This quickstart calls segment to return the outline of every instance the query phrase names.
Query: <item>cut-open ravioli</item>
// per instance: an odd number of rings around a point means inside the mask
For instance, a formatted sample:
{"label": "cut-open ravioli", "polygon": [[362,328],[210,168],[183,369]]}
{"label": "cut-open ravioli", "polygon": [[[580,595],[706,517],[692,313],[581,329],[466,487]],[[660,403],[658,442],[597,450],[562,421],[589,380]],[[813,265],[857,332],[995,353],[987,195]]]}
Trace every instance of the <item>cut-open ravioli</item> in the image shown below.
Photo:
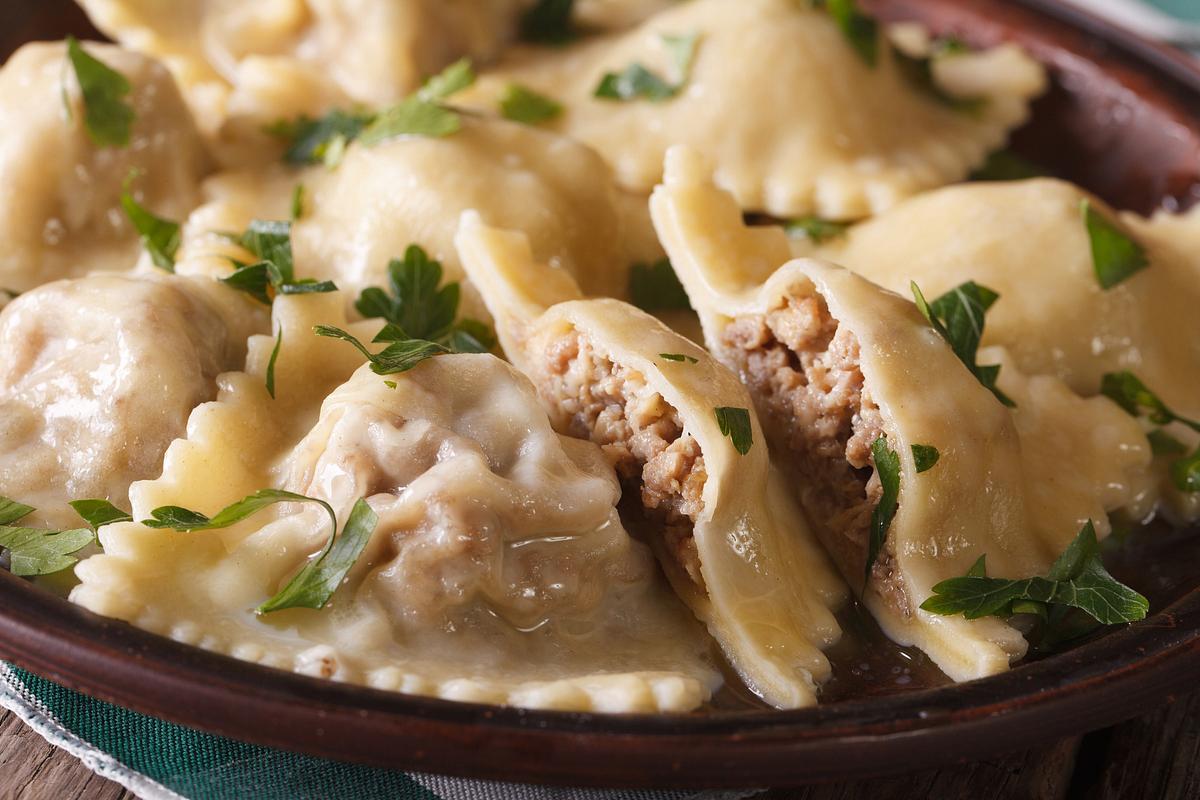
{"label": "cut-open ravioli", "polygon": [[829,609],[841,600],[842,588],[809,535],[804,520],[773,473],[748,394],[734,375],[701,349],[638,309],[616,300],[584,300],[576,283],[563,271],[537,264],[524,234],[486,227],[477,214],[466,214],[457,241],[465,269],[484,294],[506,353],[533,381],[558,431],[597,443],[640,502],[633,501],[675,589],[705,623],[750,688],[777,707],[810,705],[831,670],[823,652],[841,633]]}
{"label": "cut-open ravioli", "polygon": [[247,337],[266,323],[264,318],[231,290],[203,278],[98,274],[91,277],[53,282],[21,295],[0,313],[0,473],[0,494],[38,507],[32,522],[59,525],[79,522],[66,502],[81,499],[108,499],[124,508],[130,482],[157,476],[168,444],[184,435],[189,414],[197,405],[215,397],[217,374],[242,366]]}
{"label": "cut-open ravioli", "polygon": [[[526,85],[564,104],[564,114],[547,123],[595,147],[612,164],[623,186],[647,192],[661,179],[664,152],[675,143],[691,145],[715,160],[718,181],[733,192],[744,209],[784,216],[814,213],[828,218],[851,219],[882,211],[904,197],[963,178],[1005,140],[1007,132],[1027,119],[1029,100],[1042,91],[1046,80],[1040,67],[1010,44],[988,53],[948,55],[933,75],[946,86],[965,86],[980,103],[959,111],[903,77],[893,52],[878,41],[876,66],[867,65],[827,13],[789,0],[694,0],[659,14],[631,32],[554,49],[521,50],[482,79],[473,93],[474,102],[491,106],[512,81]],[[604,75],[618,75],[636,64],[653,71],[669,90],[667,97],[621,101],[595,97]],[[695,59],[685,77],[673,63],[685,38],[695,36]]]}
{"label": "cut-open ravioli", "polygon": [[105,552],[80,564],[73,600],[91,609],[203,647],[272,666],[388,689],[469,701],[597,711],[685,711],[702,703],[720,679],[708,659],[707,637],[661,580],[648,548],[630,539],[617,516],[618,483],[597,447],[555,434],[527,379],[492,355],[450,355],[428,360],[406,373],[383,378],[370,371],[350,347],[311,335],[314,322],[348,325],[337,297],[278,298],[275,318],[285,340],[277,364],[274,402],[262,384],[271,339],[253,339],[249,373],[223,376],[220,399],[196,410],[187,437],[170,448],[162,479],[136,484],[131,493],[135,518],[143,519],[158,505],[173,504],[210,511],[268,485],[327,500],[343,520],[357,499],[365,497],[379,520],[361,556],[324,609],[291,609],[256,615],[254,609],[279,589],[330,536],[327,517],[311,504],[282,505],[226,530],[184,533],[123,523],[101,529]]}
{"label": "cut-open ravioli", "polygon": [[814,253],[849,267],[882,286],[907,295],[914,280],[930,299],[970,279],[995,291],[1000,297],[988,311],[983,343],[1005,346],[1024,373],[1056,375],[1085,397],[1099,393],[1103,373],[1130,369],[1181,414],[1200,416],[1200,296],[1197,266],[1171,238],[1166,226],[1174,224],[1187,231],[1185,220],[1155,224],[1125,216],[1130,231],[1146,249],[1149,265],[1107,290],[1099,284],[1081,206],[1085,199],[1111,222],[1119,220],[1116,213],[1072,184],[1049,179],[973,184],[945,188],[913,199],[817,248]]}
{"label": "cut-open ravioli", "polygon": [[[353,144],[337,169],[263,170],[221,174],[205,185],[209,200],[186,224],[182,252],[190,256],[207,252],[227,252],[230,244],[217,232],[243,229],[253,218],[271,214],[286,218],[295,185],[304,184],[302,216],[293,226],[293,247],[299,276],[334,280],[350,300],[365,286],[386,286],[387,265],[416,243],[444,265],[447,281],[464,277],[453,242],[461,212],[477,207],[502,224],[528,231],[538,257],[571,271],[590,294],[622,296],[626,293],[629,269],[634,262],[652,260],[661,254],[644,205],[616,188],[609,169],[593,151],[562,136],[501,120],[463,119],[463,130],[444,138],[403,137],[371,146]],[[469,286],[465,298],[470,314],[483,313],[476,293]]]}
{"label": "cut-open ravioli", "polygon": [[[1019,438],[1009,411],[969,372],[912,303],[844,269],[816,260],[789,261],[788,242],[779,229],[745,227],[734,199],[717,188],[695,154],[675,150],[668,165],[666,183],[651,200],[657,228],[704,327],[710,350],[742,375],[756,401],[768,438],[791,472],[792,483],[826,547],[886,633],[896,641],[921,647],[950,678],[964,680],[999,672],[1024,653],[1026,644],[1017,631],[997,618],[970,620],[935,615],[918,608],[939,581],[963,575],[985,553],[990,574],[1014,578],[1043,574],[1053,551],[1027,518]],[[881,444],[894,460],[899,499],[891,522],[875,520],[885,489],[877,461]]]}
{"label": "cut-open ravioli", "polygon": [[158,215],[181,218],[199,202],[199,183],[207,163],[197,131],[169,72],[156,61],[109,45],[85,45],[86,52],[123,76],[132,88],[123,101],[133,112],[128,144],[100,146],[89,136],[86,107],[64,43],[36,43],[21,47],[0,70],[0,161],[0,227],[0,288],[22,291],[59,278],[79,276],[93,269],[123,269],[136,262],[140,238],[121,208],[121,196],[127,180],[136,199]]}
{"label": "cut-open ravioli", "polygon": [[399,101],[429,76],[464,55],[477,60],[491,58],[512,37],[525,0],[283,0],[247,3],[233,0],[82,0],[81,4],[99,29],[127,46],[163,59],[175,73],[208,134],[221,141],[247,135],[266,122],[356,105],[383,106]]}

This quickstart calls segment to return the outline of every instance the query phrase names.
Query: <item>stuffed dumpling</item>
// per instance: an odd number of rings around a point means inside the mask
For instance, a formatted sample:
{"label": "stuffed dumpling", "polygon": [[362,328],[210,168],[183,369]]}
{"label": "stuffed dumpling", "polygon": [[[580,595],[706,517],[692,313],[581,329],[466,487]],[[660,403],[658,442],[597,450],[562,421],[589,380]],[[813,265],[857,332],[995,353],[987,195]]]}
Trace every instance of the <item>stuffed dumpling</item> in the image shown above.
{"label": "stuffed dumpling", "polygon": [[771,468],[749,397],[735,376],[701,349],[638,309],[616,300],[585,300],[567,272],[536,264],[524,234],[486,227],[476,214],[466,214],[457,241],[465,270],[482,292],[496,320],[498,336],[509,358],[532,379],[558,431],[599,444],[639,503],[633,501],[675,589],[705,623],[750,688],[776,707],[811,705],[831,668],[822,652],[841,634],[830,610],[840,599],[841,589]]}

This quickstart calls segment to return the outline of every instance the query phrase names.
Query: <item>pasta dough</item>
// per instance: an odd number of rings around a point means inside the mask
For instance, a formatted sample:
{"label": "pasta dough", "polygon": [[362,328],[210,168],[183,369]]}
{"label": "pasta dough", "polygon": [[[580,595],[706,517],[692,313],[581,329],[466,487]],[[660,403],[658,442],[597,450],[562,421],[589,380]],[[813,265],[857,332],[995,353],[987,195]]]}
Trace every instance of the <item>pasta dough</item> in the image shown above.
{"label": "pasta dough", "polygon": [[[1193,312],[1200,304],[1196,265],[1151,224],[1132,222],[1148,251],[1150,265],[1108,291],[1101,288],[1095,276],[1089,241],[1079,206],[1088,195],[1072,185],[1057,180],[1039,179],[1010,183],[981,183],[946,188],[908,201],[885,215],[855,227],[844,237],[821,246],[815,253],[844,265],[887,288],[907,294],[914,279],[930,299],[970,279],[994,290],[1001,296],[988,313],[983,343],[1004,346],[1024,373],[1056,375],[1082,396],[1097,394],[1103,373],[1130,369],[1180,413],[1200,417],[1200,317]],[[1092,198],[1096,208],[1113,220],[1117,214]]]}
{"label": "pasta dough", "polygon": [[[578,287],[566,272],[536,265],[525,235],[486,227],[475,213],[466,214],[457,241],[464,266],[487,300],[506,354],[534,381],[558,431],[599,443],[626,483],[639,491],[644,514],[664,530],[651,534],[672,584],[712,633],[749,687],[774,706],[793,707],[815,703],[817,687],[831,671],[823,652],[841,633],[828,608],[840,599],[840,587],[809,537],[802,518],[770,473],[769,460],[744,387],[705,352],[634,307],[612,300],[581,301]],[[715,409],[741,408],[758,444],[741,453],[720,431]]]}
{"label": "pasta dough", "polygon": [[587,29],[608,30],[626,29],[638,24],[657,13],[685,0],[577,0],[574,9],[574,15],[579,24]]}
{"label": "pasta dough", "polygon": [[93,269],[125,269],[135,264],[140,240],[119,205],[123,186],[135,169],[143,172],[130,186],[139,202],[160,215],[181,218],[199,201],[199,183],[207,162],[193,122],[169,73],[156,61],[112,46],[88,44],[85,50],[128,79],[133,88],[126,100],[136,113],[129,147],[99,147],[90,140],[84,126],[84,104],[63,43],[25,45],[0,70],[0,185],[5,188],[0,194],[0,288],[22,291],[59,278],[80,276]]}
{"label": "pasta dough", "polygon": [[[672,144],[689,144],[715,160],[718,183],[732,191],[742,207],[783,217],[814,213],[828,218],[853,219],[876,213],[917,192],[963,178],[1027,118],[1029,101],[1046,85],[1042,69],[1011,45],[983,54],[963,54],[943,59],[935,77],[947,86],[971,89],[971,96],[988,98],[978,114],[958,112],[921,93],[901,77],[887,48],[881,47],[878,66],[864,64],[826,13],[788,0],[695,0],[660,13],[629,33],[562,48],[520,51],[480,82],[474,100],[489,107],[510,82],[522,83],[565,104],[567,112],[549,124],[595,147],[612,165],[622,186],[646,193],[661,179],[664,154]],[[603,100],[593,96],[603,76],[639,62],[674,82],[669,48],[662,36],[693,36],[699,41],[691,73],[677,96],[660,102]]]}
{"label": "pasta dough", "polygon": [[516,21],[527,0],[273,0],[250,3],[230,0],[80,0],[96,27],[123,44],[164,60],[177,76],[206,133],[223,146],[235,146],[264,123],[356,105],[385,106],[400,100],[429,76],[463,55],[482,61],[492,57],[515,33]]}
{"label": "pasta dough", "polygon": [[125,507],[130,482],[158,475],[166,447],[184,432],[191,409],[215,396],[217,374],[241,366],[247,337],[265,323],[262,317],[232,291],[205,279],[97,274],[86,278],[51,283],[20,296],[0,313],[0,464],[0,496],[17,498],[39,509],[26,524],[76,527],[78,520],[66,503],[78,499],[106,499]]}
{"label": "pasta dough", "polygon": [[[215,232],[243,229],[252,218],[266,214],[285,219],[296,183],[305,185],[304,214],[292,229],[298,275],[334,280],[350,300],[365,286],[386,284],[386,268],[390,259],[401,258],[409,245],[418,244],[445,266],[447,281],[464,277],[452,242],[461,212],[469,208],[481,208],[499,223],[528,231],[538,256],[571,271],[591,294],[624,296],[631,264],[661,255],[644,205],[615,188],[609,170],[591,150],[563,137],[506,121],[465,119],[462,131],[444,138],[399,138],[371,147],[353,145],[337,169],[257,171],[220,175],[206,186],[209,201],[186,225],[184,254],[230,253],[229,242]],[[465,299],[470,314],[484,313],[477,294],[469,287]]]}
{"label": "pasta dough", "polygon": [[[343,519],[356,498],[365,497],[381,519],[369,543],[329,605],[322,610],[292,609],[258,617],[250,610],[273,594],[330,533],[322,511],[305,506],[281,507],[225,531],[186,533],[150,530],[134,523],[111,525],[100,532],[105,553],[81,563],[72,599],[91,609],[212,650],[286,669],[388,689],[460,700],[597,711],[682,711],[698,706],[720,680],[707,660],[703,633],[657,581],[651,554],[624,532],[615,509],[619,487],[596,447],[554,434],[527,380],[491,355],[455,355],[431,359],[387,383],[366,368],[351,347],[311,335],[313,322],[347,325],[338,297],[318,295],[276,299],[276,322],[285,339],[276,369],[276,401],[266,395],[262,376],[272,342],[264,337],[253,340],[248,372],[222,376],[219,401],[200,408],[190,421],[188,438],[171,446],[162,479],[136,485],[131,494],[136,519],[160,504],[178,504],[210,510],[270,484],[328,500]],[[362,335],[369,322],[351,326]]]}

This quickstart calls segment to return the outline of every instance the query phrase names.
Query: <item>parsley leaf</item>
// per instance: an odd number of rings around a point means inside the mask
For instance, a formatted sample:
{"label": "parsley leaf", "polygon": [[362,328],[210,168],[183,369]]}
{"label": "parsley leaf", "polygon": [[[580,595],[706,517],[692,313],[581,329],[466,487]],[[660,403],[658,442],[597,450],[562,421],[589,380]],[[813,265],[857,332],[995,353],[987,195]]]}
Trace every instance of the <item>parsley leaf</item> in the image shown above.
{"label": "parsley leaf", "polygon": [[[1103,375],[1100,392],[1123,408],[1126,412],[1135,417],[1144,416],[1152,423],[1160,426],[1177,423],[1200,433],[1200,422],[1180,416],[1173,411],[1132,372],[1124,371]],[[1169,469],[1173,484],[1182,492],[1200,492],[1200,446],[1196,451],[1172,462]],[[1154,455],[1179,455],[1187,452],[1187,448],[1180,442],[1159,428],[1149,432],[1148,436]]]}
{"label": "parsley leaf", "polygon": [[873,67],[877,64],[879,39],[877,22],[859,9],[856,0],[824,0],[824,6],[848,42],[864,62]]}
{"label": "parsley leaf", "polygon": [[35,508],[18,502],[5,497],[0,496],[0,525],[8,525],[21,519],[36,510]]}
{"label": "parsley leaf", "polygon": [[132,521],[132,516],[106,500],[96,499],[83,499],[69,502],[69,504],[75,511],[93,530],[97,530],[102,526],[118,522]]}
{"label": "parsley leaf", "polygon": [[630,303],[645,311],[671,310],[691,310],[690,301],[669,260],[665,258],[651,264],[636,264],[631,268],[629,280]]}
{"label": "parsley leaf", "polygon": [[0,546],[9,550],[10,570],[16,576],[46,575],[61,571],[75,564],[79,560],[71,555],[94,541],[94,535],[92,529],[50,530],[15,526],[11,525],[34,511],[33,507],[17,502],[5,497],[0,497]]}
{"label": "parsley leaf", "polygon": [[236,271],[221,281],[230,287],[247,293],[263,304],[270,305],[275,295],[282,294],[300,294],[333,292],[338,290],[333,281],[320,281],[296,278],[291,240],[292,222],[286,221],[253,220],[245,233],[228,237],[234,242],[253,254],[259,261],[253,264],[235,263]]}
{"label": "parsley leaf", "polygon": [[93,531],[89,528],[76,529],[60,531],[20,527],[0,526],[0,546],[9,549],[11,573],[18,576],[46,575],[62,571],[76,564],[79,560],[72,555],[94,541]]}
{"label": "parsley leaf", "polygon": [[1046,576],[1014,580],[987,577],[981,568],[982,558],[967,576],[943,581],[933,587],[934,594],[920,606],[923,610],[942,615],[962,614],[967,620],[990,616],[1009,617],[1016,613],[1036,613],[1047,618],[1063,616],[1063,611],[1055,606],[1079,609],[1104,625],[1135,621],[1145,617],[1150,607],[1146,598],[1114,579],[1105,569],[1100,560],[1094,526],[1090,520],[1051,568]]}
{"label": "parsley leaf", "polygon": [[155,266],[169,273],[175,273],[175,257],[181,242],[181,227],[179,223],[156,216],[138,203],[127,189],[122,193],[120,201],[126,215],[139,235],[143,246],[150,256]]}
{"label": "parsley leaf", "polygon": [[484,323],[471,319],[456,320],[461,296],[461,286],[455,281],[440,287],[444,273],[441,263],[430,258],[424,249],[415,244],[408,247],[402,260],[394,259],[389,263],[388,272],[391,296],[382,288],[368,287],[360,295],[355,308],[366,318],[383,318],[388,324],[374,341],[420,340],[438,344],[455,352],[488,352],[495,347],[495,337]]}
{"label": "parsley leaf", "polygon": [[340,586],[351,568],[361,555],[372,535],[379,519],[364,498],[359,500],[355,504],[340,535],[331,538],[317,556],[309,561],[279,592],[256,609],[257,613],[263,614],[290,608],[322,609]]}
{"label": "parsley leaf", "polygon": [[973,181],[1012,181],[1044,176],[1048,173],[1031,162],[1008,150],[1002,150],[991,153],[985,163],[968,178]]}
{"label": "parsley leaf", "polygon": [[889,448],[885,437],[879,437],[873,443],[871,448],[876,473],[879,477],[882,490],[881,498],[872,512],[870,536],[865,570],[866,580],[870,579],[871,572],[878,557],[884,546],[889,528],[898,508],[900,485],[900,474],[901,466],[898,454]]}
{"label": "parsley leaf", "polygon": [[980,113],[988,104],[987,97],[961,97],[947,92],[937,83],[933,73],[933,65],[937,58],[960,51],[941,49],[935,47],[934,55],[922,57],[908,55],[893,47],[893,55],[898,71],[914,88],[952,110],[973,115]]}
{"label": "parsley leaf", "polygon": [[67,55],[79,84],[85,109],[84,125],[90,139],[96,146],[127,147],[131,140],[133,123],[136,117],[134,110],[124,99],[131,93],[132,87],[128,79],[86,52],[72,35],[67,40]]}
{"label": "parsley leaf", "polygon": [[669,353],[660,353],[659,357],[672,362],[685,362],[692,364],[698,363],[698,359],[694,357],[683,354]]}
{"label": "parsley leaf", "polygon": [[562,114],[563,106],[556,101],[519,84],[509,83],[500,101],[500,110],[503,118],[526,124],[535,124],[555,118]]}
{"label": "parsley leaf", "polygon": [[[366,357],[373,372],[379,375],[388,375],[402,373],[412,369],[427,358],[452,353],[449,348],[437,343],[423,340],[398,338],[377,354],[370,351],[356,337],[337,327],[325,325],[318,325],[313,328],[314,333],[319,336],[338,339],[350,343]],[[389,328],[393,329],[398,337],[403,332],[394,326],[388,325],[380,335],[386,334]],[[382,341],[377,337],[376,342]]]}
{"label": "parsley leaf", "polygon": [[334,110],[317,119],[304,116],[292,121],[280,121],[271,126],[267,132],[275,136],[288,140],[289,144],[284,156],[286,162],[299,165],[324,164],[331,167],[336,166],[347,143],[356,139],[374,118],[373,114]]}
{"label": "parsley leaf", "polygon": [[275,373],[277,360],[280,353],[283,340],[283,331],[281,327],[277,335],[275,344],[269,359],[265,377],[265,385],[269,395],[274,400],[276,396],[275,389]]}
{"label": "parsley leaf", "polygon": [[663,46],[669,52],[677,74],[676,82],[670,82],[635,61],[619,73],[606,72],[594,92],[594,96],[600,99],[625,101],[643,99],[654,102],[661,102],[677,96],[682,90],[690,77],[691,69],[695,56],[698,40],[698,34],[684,36],[664,35],[660,37]]}
{"label": "parsley leaf", "polygon": [[412,135],[438,138],[450,135],[461,129],[460,112],[442,105],[442,101],[472,84],[475,77],[469,61],[464,59],[448,67],[441,73],[430,78],[421,89],[398,104],[379,113],[361,133],[360,140],[363,145],[370,146],[392,138],[404,135]]}
{"label": "parsley leaf", "polygon": [[290,212],[291,221],[295,222],[301,219],[304,214],[306,189],[304,183],[298,183],[294,188],[291,201]]}
{"label": "parsley leaf", "polygon": [[520,21],[519,31],[522,40],[545,44],[563,44],[574,38],[574,32],[572,28],[572,15],[574,0],[538,0],[537,4],[525,12]]}
{"label": "parsley leaf", "polygon": [[784,225],[784,229],[787,235],[792,238],[806,238],[817,244],[843,235],[851,223],[826,220],[816,216],[805,216],[788,221]]}
{"label": "parsley leaf", "polygon": [[940,458],[940,453],[935,447],[921,444],[913,444],[911,448],[913,455],[917,473],[919,474],[927,471],[937,464]]}
{"label": "parsley leaf", "polygon": [[972,281],[968,281],[936,299],[932,304],[928,303],[917,284],[911,281],[911,289],[917,306],[925,318],[950,345],[954,352],[983,385],[991,391],[1002,404],[1012,407],[1016,404],[995,385],[1000,369],[999,365],[977,365],[976,354],[983,334],[986,312],[999,297],[997,293]]}
{"label": "parsley leaf", "polygon": [[1095,275],[1100,286],[1106,290],[1119,284],[1137,272],[1149,266],[1149,261],[1144,247],[1115,224],[1093,208],[1089,200],[1081,201],[1081,210],[1089,238]]}
{"label": "parsley leaf", "polygon": [[753,445],[753,432],[750,415],[748,409],[731,407],[715,407],[714,412],[721,434],[730,438],[736,451],[741,455],[747,454]]}
{"label": "parsley leaf", "polygon": [[156,529],[171,528],[182,532],[222,529],[235,524],[272,505],[282,502],[312,502],[321,505],[328,515],[332,526],[330,538],[316,557],[308,562],[283,589],[255,610],[261,614],[293,607],[322,608],[332,596],[364,548],[377,523],[377,517],[363,498],[356,502],[341,536],[337,536],[338,524],[333,508],[326,501],[286,491],[266,489],[255,493],[225,508],[211,518],[201,513],[175,506],[160,507],[151,512],[153,519],[142,521],[143,525]]}

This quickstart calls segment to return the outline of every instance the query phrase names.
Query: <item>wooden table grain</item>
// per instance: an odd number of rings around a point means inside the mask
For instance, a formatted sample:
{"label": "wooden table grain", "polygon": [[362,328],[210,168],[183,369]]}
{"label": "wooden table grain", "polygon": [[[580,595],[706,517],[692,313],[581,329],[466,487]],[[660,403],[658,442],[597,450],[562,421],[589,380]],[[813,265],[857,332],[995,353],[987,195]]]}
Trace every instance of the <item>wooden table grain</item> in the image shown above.
{"label": "wooden table grain", "polygon": [[[1114,727],[1023,752],[885,779],[772,791],[760,796],[761,800],[1035,800],[1194,800],[1200,797],[1200,692],[1177,699],[1148,715]],[[135,795],[89,771],[81,762],[50,745],[9,712],[0,717],[0,800],[133,800]]]}

